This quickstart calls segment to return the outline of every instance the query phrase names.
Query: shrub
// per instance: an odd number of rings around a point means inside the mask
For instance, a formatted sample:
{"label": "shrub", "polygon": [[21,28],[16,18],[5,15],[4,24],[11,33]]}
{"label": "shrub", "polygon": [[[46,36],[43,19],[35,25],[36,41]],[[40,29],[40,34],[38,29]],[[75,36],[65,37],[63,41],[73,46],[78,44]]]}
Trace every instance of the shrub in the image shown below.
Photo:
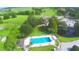
{"label": "shrub", "polygon": [[12,16],[11,14],[12,18],[16,18],[16,14],[12,14]]}
{"label": "shrub", "polygon": [[16,14],[21,15],[30,15],[35,13],[32,11],[27,10],[25,11],[20,11]]}
{"label": "shrub", "polygon": [[40,17],[30,16],[28,17],[28,21],[26,21],[34,27],[40,24],[41,24],[41,18]]}
{"label": "shrub", "polygon": [[27,22],[23,24],[20,29],[21,34],[20,37],[25,37],[29,35],[32,31],[33,30],[32,26],[28,23]]}
{"label": "shrub", "polygon": [[53,31],[56,35],[58,32],[58,19],[57,21],[56,17],[52,17],[54,18],[49,19],[49,27],[51,31],[52,29],[52,33]]}
{"label": "shrub", "polygon": [[3,23],[1,16],[0,18],[0,24]]}
{"label": "shrub", "polygon": [[4,19],[9,19],[10,18],[9,14],[5,14],[3,15]]}

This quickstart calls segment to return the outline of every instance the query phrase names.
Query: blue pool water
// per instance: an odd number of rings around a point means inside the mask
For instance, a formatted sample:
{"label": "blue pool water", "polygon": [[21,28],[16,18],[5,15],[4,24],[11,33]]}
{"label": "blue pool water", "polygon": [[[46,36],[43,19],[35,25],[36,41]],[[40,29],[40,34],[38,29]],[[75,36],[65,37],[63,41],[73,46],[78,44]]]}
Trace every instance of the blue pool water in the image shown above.
{"label": "blue pool water", "polygon": [[32,38],[31,41],[32,44],[37,44],[42,43],[51,42],[50,38],[48,37],[42,37],[40,38]]}

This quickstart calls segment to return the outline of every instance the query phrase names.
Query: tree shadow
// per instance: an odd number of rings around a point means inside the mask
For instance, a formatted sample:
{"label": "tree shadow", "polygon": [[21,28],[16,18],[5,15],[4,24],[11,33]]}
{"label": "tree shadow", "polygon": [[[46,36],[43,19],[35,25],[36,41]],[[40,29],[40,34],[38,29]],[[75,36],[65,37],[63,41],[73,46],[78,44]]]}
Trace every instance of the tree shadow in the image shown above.
{"label": "tree shadow", "polygon": [[42,26],[44,27],[40,27],[39,30],[47,34],[53,34],[53,32],[48,30],[49,29],[45,26],[46,27]]}
{"label": "tree shadow", "polygon": [[73,46],[71,47],[73,48],[68,48],[68,51],[79,51],[79,47],[75,45]]}

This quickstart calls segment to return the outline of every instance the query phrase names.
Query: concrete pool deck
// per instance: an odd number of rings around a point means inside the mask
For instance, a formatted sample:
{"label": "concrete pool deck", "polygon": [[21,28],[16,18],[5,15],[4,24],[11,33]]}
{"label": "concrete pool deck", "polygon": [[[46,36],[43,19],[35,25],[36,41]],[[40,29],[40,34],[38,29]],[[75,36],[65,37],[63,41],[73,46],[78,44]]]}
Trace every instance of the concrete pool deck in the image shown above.
{"label": "concrete pool deck", "polygon": [[55,45],[55,43],[54,38],[53,38],[49,35],[44,35],[46,36],[41,36],[31,37],[33,38],[37,38],[48,37],[50,38],[51,42],[42,43],[38,44],[34,44],[29,47],[38,47],[51,45]]}
{"label": "concrete pool deck", "polygon": [[[52,35],[34,36],[32,37],[25,38],[25,40],[24,40],[24,50],[27,51],[29,47],[41,47],[41,46],[55,45],[55,41],[57,38],[55,36]],[[31,38],[42,38],[42,37],[49,37],[51,41],[51,42],[46,42],[46,43],[32,44],[31,46],[30,43],[31,42],[30,40],[31,40]],[[27,47],[28,45],[29,47]],[[29,45],[30,45],[30,46]]]}

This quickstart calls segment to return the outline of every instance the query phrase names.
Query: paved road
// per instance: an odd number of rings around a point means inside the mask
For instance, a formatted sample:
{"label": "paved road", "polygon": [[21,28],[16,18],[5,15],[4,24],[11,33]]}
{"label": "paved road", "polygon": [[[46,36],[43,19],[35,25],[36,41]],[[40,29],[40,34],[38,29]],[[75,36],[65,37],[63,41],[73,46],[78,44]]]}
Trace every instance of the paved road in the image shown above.
{"label": "paved road", "polygon": [[79,40],[71,42],[64,43],[66,42],[63,42],[60,44],[61,46],[62,47],[56,50],[60,51],[68,51],[69,48],[73,48],[71,47],[75,45],[79,46]]}

